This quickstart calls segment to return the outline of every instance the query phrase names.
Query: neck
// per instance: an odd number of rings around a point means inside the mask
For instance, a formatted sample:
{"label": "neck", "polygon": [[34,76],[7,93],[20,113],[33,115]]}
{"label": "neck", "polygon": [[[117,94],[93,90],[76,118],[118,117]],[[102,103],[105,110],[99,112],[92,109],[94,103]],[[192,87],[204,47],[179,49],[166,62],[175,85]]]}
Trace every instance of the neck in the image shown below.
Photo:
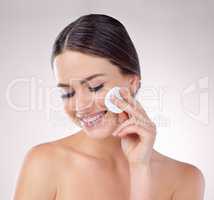
{"label": "neck", "polygon": [[[124,153],[123,152],[121,145],[121,139],[118,137],[113,136],[109,136],[105,138],[99,139],[94,139],[87,136],[87,134],[82,131],[80,131],[79,135],[81,139],[79,145],[81,145],[81,150],[82,150],[88,155],[98,160],[103,161],[107,165],[113,167],[111,166],[117,167],[121,165],[124,166],[129,166],[128,161]],[[152,159],[153,163],[158,163],[161,159],[162,161],[162,157],[156,150],[152,149]]]}
{"label": "neck", "polygon": [[92,156],[105,161],[109,163],[114,163],[114,164],[122,161],[123,162],[125,161],[126,163],[126,159],[124,154],[122,150],[121,143],[121,139],[118,137],[112,136],[112,135],[105,138],[100,139],[96,139],[88,137],[85,132],[81,132],[80,134],[82,138],[81,141],[81,146],[86,150],[88,154],[92,155]]}

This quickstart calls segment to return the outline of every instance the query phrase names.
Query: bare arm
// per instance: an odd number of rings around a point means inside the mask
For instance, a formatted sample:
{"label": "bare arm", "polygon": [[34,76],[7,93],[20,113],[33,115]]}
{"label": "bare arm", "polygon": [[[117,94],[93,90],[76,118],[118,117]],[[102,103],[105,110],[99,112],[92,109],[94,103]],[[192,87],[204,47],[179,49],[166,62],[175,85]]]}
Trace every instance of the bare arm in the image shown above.
{"label": "bare arm", "polygon": [[16,188],[13,200],[53,200],[56,192],[56,180],[55,182],[56,175],[54,171],[53,159],[51,157],[50,147],[46,144],[42,144],[31,148],[27,153],[24,160],[17,182]]}
{"label": "bare arm", "polygon": [[203,200],[204,198],[205,180],[203,175],[201,171],[196,167],[192,165],[187,165],[185,168],[184,172],[181,179],[178,184],[173,197],[173,200]]}

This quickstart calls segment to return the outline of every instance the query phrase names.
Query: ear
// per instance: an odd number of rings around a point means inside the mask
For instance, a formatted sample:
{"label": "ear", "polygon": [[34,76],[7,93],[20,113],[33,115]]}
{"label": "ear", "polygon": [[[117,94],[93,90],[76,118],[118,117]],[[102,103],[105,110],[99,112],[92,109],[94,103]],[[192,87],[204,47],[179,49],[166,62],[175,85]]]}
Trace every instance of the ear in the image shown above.
{"label": "ear", "polygon": [[129,86],[133,97],[134,96],[135,96],[137,92],[140,87],[140,77],[137,75],[131,75],[129,79]]}

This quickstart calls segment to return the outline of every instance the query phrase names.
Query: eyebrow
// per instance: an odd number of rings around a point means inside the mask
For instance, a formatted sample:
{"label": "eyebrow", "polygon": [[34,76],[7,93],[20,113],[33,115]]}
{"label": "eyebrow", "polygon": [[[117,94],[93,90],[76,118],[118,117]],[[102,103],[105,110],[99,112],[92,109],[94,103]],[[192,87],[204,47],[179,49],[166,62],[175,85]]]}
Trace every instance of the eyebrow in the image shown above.
{"label": "eyebrow", "polygon": [[[101,73],[97,73],[99,74],[94,74],[85,78],[84,79],[80,81],[81,86],[82,85],[87,82],[97,77],[101,76],[105,76],[107,74]],[[59,83],[58,82],[57,87],[70,87],[70,85],[65,83]]]}

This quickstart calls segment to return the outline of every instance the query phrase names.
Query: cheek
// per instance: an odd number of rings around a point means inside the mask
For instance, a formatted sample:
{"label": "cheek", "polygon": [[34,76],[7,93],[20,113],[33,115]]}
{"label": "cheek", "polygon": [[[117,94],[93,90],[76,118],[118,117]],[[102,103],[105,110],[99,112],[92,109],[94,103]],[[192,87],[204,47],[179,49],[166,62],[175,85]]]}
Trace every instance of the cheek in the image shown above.
{"label": "cheek", "polygon": [[95,95],[95,99],[94,100],[97,110],[106,110],[107,109],[104,102],[105,98],[105,96],[108,91],[105,91],[98,93]]}

